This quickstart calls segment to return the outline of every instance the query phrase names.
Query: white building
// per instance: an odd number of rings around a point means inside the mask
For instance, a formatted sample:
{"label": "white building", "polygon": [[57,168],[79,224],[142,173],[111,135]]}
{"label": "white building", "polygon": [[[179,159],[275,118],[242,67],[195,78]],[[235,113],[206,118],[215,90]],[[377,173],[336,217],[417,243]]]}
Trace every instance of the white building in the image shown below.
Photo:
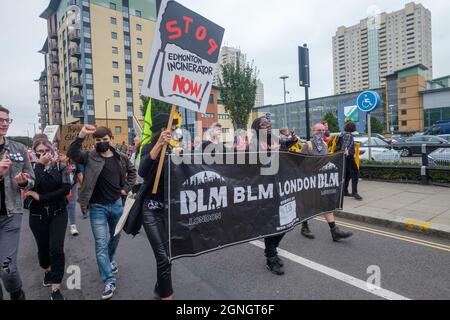
{"label": "white building", "polygon": [[405,4],[405,9],[390,13],[381,13],[375,16],[361,20],[359,24],[349,27],[342,26],[338,28],[333,40],[334,89],[336,94],[360,91],[368,89],[379,88],[385,85],[385,76],[412,65],[423,64],[428,68],[427,75],[427,80],[432,80],[432,43],[431,12],[420,4],[412,3]]}

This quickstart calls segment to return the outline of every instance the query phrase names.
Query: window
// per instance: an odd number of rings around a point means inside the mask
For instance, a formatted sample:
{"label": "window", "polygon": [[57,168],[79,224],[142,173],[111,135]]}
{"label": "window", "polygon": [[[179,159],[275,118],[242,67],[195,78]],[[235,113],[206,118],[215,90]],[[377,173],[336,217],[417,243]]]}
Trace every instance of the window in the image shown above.
{"label": "window", "polygon": [[407,115],[407,110],[401,110],[401,115]]}
{"label": "window", "polygon": [[138,66],[138,72],[144,72],[144,67],[142,66]]}
{"label": "window", "polygon": [[138,24],[136,26],[136,30],[138,31],[142,31],[142,25]]}
{"label": "window", "polygon": [[117,25],[117,19],[114,17],[109,18],[111,19],[110,22],[111,20],[111,24],[116,25]]}
{"label": "window", "polygon": [[113,76],[113,83],[114,83],[118,84],[119,82],[119,77],[117,76]]}
{"label": "window", "polygon": [[111,35],[112,39],[117,39],[118,38],[118,34],[116,32],[112,32]]}
{"label": "window", "polygon": [[402,98],[401,100],[401,104],[407,104],[407,99],[406,98]]}
{"label": "window", "polygon": [[138,52],[137,55],[138,58],[141,59],[143,58],[143,53],[142,52]]}
{"label": "window", "polygon": [[137,43],[138,45],[142,45],[142,39],[141,38],[137,38]]}
{"label": "window", "polygon": [[115,129],[115,134],[121,134],[122,132],[122,128],[120,126],[116,126]]}
{"label": "window", "polygon": [[120,108],[121,110],[120,105],[115,105],[114,108],[114,112],[120,112]]}
{"label": "window", "polygon": [[209,98],[208,104],[209,103],[210,104],[214,104],[214,95],[211,94]]}
{"label": "window", "polygon": [[408,80],[404,77],[400,78],[400,83],[404,83]]}
{"label": "window", "polygon": [[117,8],[116,4],[112,2],[109,3],[109,8],[113,10],[116,10]]}
{"label": "window", "polygon": [[400,88],[400,93],[406,93],[407,92],[407,88]]}
{"label": "window", "polygon": [[137,17],[142,17],[142,12],[138,10],[135,10],[135,13]]}
{"label": "window", "polygon": [[225,133],[229,133],[230,132],[230,128],[222,128],[222,132]]}
{"label": "window", "polygon": [[114,93],[114,97],[119,98],[120,96],[120,91],[115,90]]}
{"label": "window", "polygon": [[141,88],[143,84],[143,80],[141,78],[139,81],[139,85]]}
{"label": "window", "polygon": [[112,66],[114,69],[118,69],[119,67],[119,63],[115,61],[112,62]]}
{"label": "window", "polygon": [[407,126],[408,124],[408,122],[406,121],[401,121],[401,126]]}
{"label": "window", "polygon": [[112,53],[114,54],[118,54],[118,48],[116,47],[112,47]]}

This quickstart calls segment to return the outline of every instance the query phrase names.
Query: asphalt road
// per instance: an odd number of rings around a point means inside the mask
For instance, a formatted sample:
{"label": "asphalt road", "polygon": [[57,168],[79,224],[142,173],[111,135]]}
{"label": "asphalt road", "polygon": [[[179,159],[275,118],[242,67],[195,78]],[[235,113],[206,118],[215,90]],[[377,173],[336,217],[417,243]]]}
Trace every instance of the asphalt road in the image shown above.
{"label": "asphalt road", "polygon": [[[275,300],[280,299],[295,300],[390,299],[450,299],[450,241],[376,227],[341,219],[344,229],[354,231],[354,237],[342,243],[332,242],[327,223],[317,220],[311,221],[311,228],[316,235],[316,240],[307,240],[300,235],[299,228],[288,234],[282,242],[280,254],[285,262],[286,276],[275,276],[266,270],[261,242],[244,244],[195,258],[176,260],[173,265],[173,280],[176,300],[209,300],[213,299],[236,300]],[[156,278],[155,261],[149,244],[144,234],[134,238],[123,235],[118,250],[119,273],[115,300],[146,300],[154,298],[152,292]],[[63,292],[69,300],[82,299],[99,300],[103,287],[99,275],[95,258],[93,241],[89,221],[79,218],[78,225],[81,235],[74,238],[67,232],[66,243],[66,268],[72,265],[79,266],[81,271],[81,290],[69,290],[63,285]],[[28,226],[28,216],[24,215],[19,256],[19,265],[28,299],[48,300],[50,290],[41,286],[43,274],[38,265],[35,243]],[[379,270],[380,288],[371,288],[366,282],[375,270]],[[65,281],[70,275],[66,274]]]}

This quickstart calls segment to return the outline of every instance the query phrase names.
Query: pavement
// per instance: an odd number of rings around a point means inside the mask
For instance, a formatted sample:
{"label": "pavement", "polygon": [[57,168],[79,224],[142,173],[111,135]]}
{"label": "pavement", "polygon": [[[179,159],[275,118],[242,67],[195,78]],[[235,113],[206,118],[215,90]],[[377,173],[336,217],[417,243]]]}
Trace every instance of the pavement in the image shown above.
{"label": "pavement", "polygon": [[441,237],[443,238],[450,239],[450,188],[434,186],[411,184],[404,184],[361,180],[358,186],[359,194],[363,197],[363,201],[357,201],[352,198],[345,198],[343,212],[336,213],[336,215],[342,217],[378,225]]}

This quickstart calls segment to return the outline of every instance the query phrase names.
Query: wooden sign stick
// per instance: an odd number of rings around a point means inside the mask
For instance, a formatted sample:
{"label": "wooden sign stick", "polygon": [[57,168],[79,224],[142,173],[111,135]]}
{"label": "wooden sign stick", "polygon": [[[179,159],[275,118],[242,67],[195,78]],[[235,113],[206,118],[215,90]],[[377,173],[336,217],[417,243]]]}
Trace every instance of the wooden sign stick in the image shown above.
{"label": "wooden sign stick", "polygon": [[[160,158],[157,171],[156,177],[155,179],[153,188],[152,193],[155,194],[157,193],[162,171],[167,149],[167,145],[165,145],[162,149]],[[166,129],[172,129],[172,125],[176,110],[176,106],[172,104],[172,107],[167,127]]]}

